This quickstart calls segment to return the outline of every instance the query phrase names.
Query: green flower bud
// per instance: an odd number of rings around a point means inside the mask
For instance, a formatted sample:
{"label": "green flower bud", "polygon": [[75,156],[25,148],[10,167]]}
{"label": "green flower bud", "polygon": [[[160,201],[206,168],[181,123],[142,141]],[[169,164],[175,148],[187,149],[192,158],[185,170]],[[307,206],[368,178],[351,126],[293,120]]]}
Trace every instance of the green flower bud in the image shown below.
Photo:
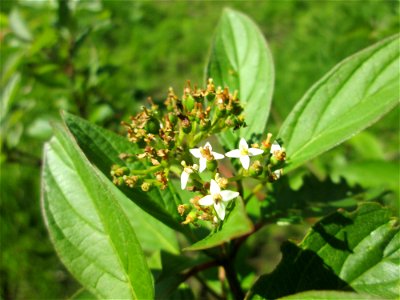
{"label": "green flower bud", "polygon": [[217,169],[218,165],[217,161],[214,159],[212,160],[207,160],[207,162],[206,166],[209,171],[213,172]]}
{"label": "green flower bud", "polygon": [[183,105],[187,112],[191,112],[193,110],[195,102],[195,100],[192,96],[192,95],[189,94],[187,95],[183,98]]}
{"label": "green flower bud", "polygon": [[208,119],[203,119],[201,120],[200,121],[200,130],[202,131],[206,131],[210,128],[211,124],[210,120]]}
{"label": "green flower bud", "polygon": [[257,176],[261,175],[263,171],[263,167],[262,167],[260,162],[261,161],[257,160],[250,166],[249,171],[249,175],[252,176]]}
{"label": "green flower bud", "polygon": [[147,132],[152,134],[156,134],[158,133],[160,128],[160,124],[158,120],[156,118],[152,117],[147,121],[145,128]]}
{"label": "green flower bud", "polygon": [[189,120],[189,119],[186,118],[182,120],[181,125],[184,133],[189,134],[191,132],[192,128],[192,126]]}

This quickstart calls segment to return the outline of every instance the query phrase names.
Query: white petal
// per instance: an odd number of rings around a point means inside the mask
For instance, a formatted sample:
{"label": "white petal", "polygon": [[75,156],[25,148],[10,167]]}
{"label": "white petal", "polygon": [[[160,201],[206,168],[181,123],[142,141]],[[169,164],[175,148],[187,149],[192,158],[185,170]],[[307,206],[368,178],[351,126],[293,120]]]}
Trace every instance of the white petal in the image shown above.
{"label": "white petal", "polygon": [[200,157],[199,162],[199,171],[200,173],[206,169],[207,159],[202,157]]}
{"label": "white petal", "polygon": [[210,143],[208,142],[207,142],[204,147],[204,148],[208,148],[210,151],[211,152],[212,151],[212,147]]}
{"label": "white petal", "polygon": [[239,196],[239,192],[236,192],[228,190],[224,190],[220,192],[220,194],[222,198],[223,201],[229,201]]}
{"label": "white petal", "polygon": [[209,206],[213,204],[214,202],[213,197],[211,195],[207,195],[203,197],[204,198],[199,199],[198,203],[203,206]]}
{"label": "white petal", "polygon": [[224,220],[225,214],[225,206],[223,202],[218,202],[220,203],[214,203],[214,207],[216,212],[218,216],[221,220]]}
{"label": "white petal", "polygon": [[272,153],[272,154],[276,151],[280,151],[282,149],[280,145],[275,141],[274,142],[271,146],[270,153]]}
{"label": "white petal", "polygon": [[196,149],[191,149],[189,150],[192,155],[197,158],[201,158],[202,157],[200,151],[200,149],[198,148],[194,148]]}
{"label": "white petal", "polygon": [[212,153],[213,157],[214,155],[215,160],[223,159],[224,157],[224,155],[219,153],[213,152]]}
{"label": "white petal", "polygon": [[243,138],[241,138],[239,144],[239,149],[241,150],[248,149],[248,145],[245,139]]}
{"label": "white petal", "polygon": [[254,148],[250,148],[248,149],[249,155],[253,156],[260,155],[264,152],[262,149]]}
{"label": "white petal", "polygon": [[187,172],[183,171],[181,175],[181,189],[183,190],[185,189],[189,178],[189,174]]}
{"label": "white petal", "polygon": [[281,169],[277,169],[279,170],[275,170],[273,173],[275,174],[277,180],[278,179],[279,179],[283,172],[283,170]]}
{"label": "white petal", "polygon": [[232,150],[226,153],[225,156],[235,158],[239,158],[241,155],[241,153],[239,149],[234,149],[236,150]]}
{"label": "white petal", "polygon": [[250,164],[250,160],[249,156],[245,155],[240,157],[241,165],[242,163],[243,168],[247,170],[248,169]]}
{"label": "white petal", "polygon": [[212,179],[210,185],[210,191],[211,195],[218,194],[219,194],[221,190],[220,189],[219,185],[218,184],[215,180]]}

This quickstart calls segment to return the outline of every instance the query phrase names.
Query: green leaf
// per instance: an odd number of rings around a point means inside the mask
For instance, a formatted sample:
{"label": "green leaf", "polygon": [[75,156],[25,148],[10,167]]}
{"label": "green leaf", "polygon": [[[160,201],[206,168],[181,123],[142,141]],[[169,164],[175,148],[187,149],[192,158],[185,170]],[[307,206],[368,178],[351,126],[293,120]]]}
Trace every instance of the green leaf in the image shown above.
{"label": "green leaf", "polygon": [[400,75],[399,60],[399,36],[397,35],[386,39],[344,60],[336,66],[309,90],[294,108],[283,124],[279,134],[284,142],[290,164],[289,169],[292,169],[341,143],[360,131],[374,123],[393,108],[399,102],[399,79]]}
{"label": "green leaf", "polygon": [[32,35],[30,31],[29,30],[28,26],[21,16],[19,10],[15,8],[11,11],[9,18],[9,20],[10,26],[14,34],[21,39],[28,42],[32,40]]}
{"label": "green leaf", "polygon": [[281,298],[278,299],[283,300],[342,300],[340,299],[347,300],[354,300],[352,299],[367,300],[369,299],[374,300],[379,300],[378,298],[374,297],[364,294],[360,294],[347,292],[333,291],[309,291],[307,292],[297,293],[297,294]]}
{"label": "green leaf", "polygon": [[[274,83],[274,67],[271,53],[265,40],[262,33],[254,22],[245,15],[236,11],[229,9],[225,9],[221,18],[215,34],[206,73],[208,78],[213,78],[216,86],[227,87],[233,91],[238,90],[240,99],[244,106],[244,114],[247,125],[247,127],[240,130],[240,136],[248,139],[254,134],[262,134],[264,130],[269,114],[270,109]],[[235,136],[228,132],[228,135],[224,135],[225,145],[231,147],[236,145],[234,141]]]}
{"label": "green leaf", "polygon": [[152,278],[143,253],[134,231],[118,200],[118,190],[111,188],[99,171],[93,168],[72,138],[67,132],[57,129],[54,138],[45,146],[43,171],[42,210],[51,239],[60,258],[69,270],[89,292],[99,298],[147,299],[152,298],[154,293]]}
{"label": "green leaf", "polygon": [[247,216],[243,203],[241,199],[237,199],[232,203],[233,207],[231,211],[227,216],[222,225],[203,239],[184,249],[185,250],[199,250],[211,248],[217,246],[251,232],[253,229],[253,224]]}
{"label": "green leaf", "polygon": [[98,298],[96,297],[92,294],[83,288],[81,288],[68,299],[71,300],[94,300]]}
{"label": "green leaf", "polygon": [[398,276],[400,269],[399,261],[400,257],[400,236],[398,222],[390,217],[390,211],[375,203],[366,203],[357,210],[351,213],[340,210],[315,224],[299,247],[289,242],[282,244],[283,259],[271,274],[261,276],[250,292],[251,297],[255,299],[273,299],[309,290],[350,290],[371,295],[375,297],[390,298],[398,297],[400,280]]}
{"label": "green leaf", "polygon": [[[112,164],[126,165],[125,161],[119,158],[120,153],[128,153],[133,154],[138,153],[138,149],[136,145],[130,142],[125,138],[102,128],[71,114],[64,113],[64,121],[76,139],[79,145],[89,160],[105,174],[109,176]],[[139,188],[135,188],[121,187],[121,191],[136,204],[148,213],[175,230],[182,231],[185,229],[180,223],[182,219],[177,210],[177,206],[182,203],[171,183],[166,190],[152,189],[148,192],[144,192]],[[144,169],[147,167],[138,161],[132,166],[136,169]]]}

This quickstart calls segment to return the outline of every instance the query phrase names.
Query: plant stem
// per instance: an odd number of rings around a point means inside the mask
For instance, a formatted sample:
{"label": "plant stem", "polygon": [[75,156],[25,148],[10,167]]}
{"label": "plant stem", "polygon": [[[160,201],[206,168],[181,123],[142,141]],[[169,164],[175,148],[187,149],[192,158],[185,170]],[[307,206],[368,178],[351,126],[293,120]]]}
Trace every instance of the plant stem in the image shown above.
{"label": "plant stem", "polygon": [[235,270],[234,266],[233,261],[227,260],[229,261],[225,261],[222,265],[225,270],[226,276],[227,279],[234,298],[236,300],[240,300],[244,299],[244,293],[242,289]]}

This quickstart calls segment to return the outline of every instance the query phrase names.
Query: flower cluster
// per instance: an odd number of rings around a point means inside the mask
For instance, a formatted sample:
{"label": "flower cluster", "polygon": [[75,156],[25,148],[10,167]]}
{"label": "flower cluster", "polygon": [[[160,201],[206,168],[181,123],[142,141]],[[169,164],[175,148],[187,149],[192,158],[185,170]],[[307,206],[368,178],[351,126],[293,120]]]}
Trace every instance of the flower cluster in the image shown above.
{"label": "flower cluster", "polygon": [[[200,169],[196,163],[191,167],[187,167],[186,161],[182,161],[182,165],[184,169],[181,174],[181,188],[185,189],[188,183],[191,174],[198,176],[194,181],[194,186],[189,189],[195,192],[196,182],[198,187],[201,182],[201,178],[199,181],[199,173],[202,173],[206,168],[212,172],[218,169],[215,162],[224,158],[225,156],[229,158],[238,158],[243,169],[242,177],[250,176],[271,181],[275,181],[282,175],[286,154],[284,149],[275,141],[271,146],[270,141],[272,135],[268,134],[267,138],[262,144],[262,149],[256,143],[250,147],[245,139],[241,138],[239,142],[239,147],[224,154],[222,154],[212,151],[212,145],[208,142],[202,147],[189,150],[192,155],[199,160]],[[229,180],[225,178],[221,178],[219,173],[215,173],[215,181],[213,178],[210,183],[210,194],[206,194],[201,198],[196,197],[191,200],[197,204],[193,207],[198,211],[189,213],[184,223],[193,223],[197,218],[204,219],[204,215],[209,215],[209,206],[213,205],[216,214],[220,220],[224,220],[227,202],[239,196],[238,192],[227,190],[220,190],[228,185]],[[250,167],[251,157],[261,156],[261,159],[256,159]],[[182,215],[187,212],[187,208],[180,207],[179,211]],[[204,210],[203,206],[208,207]],[[262,163],[264,160],[264,168]]]}
{"label": "flower cluster", "polygon": [[[260,144],[249,144],[243,137],[239,140],[238,149],[234,149],[222,154],[213,150],[210,142],[201,142],[212,135],[220,133],[226,130],[236,130],[245,126],[244,118],[241,114],[243,110],[237,92],[231,94],[228,89],[216,88],[211,78],[204,90],[193,86],[188,82],[180,99],[171,87],[163,104],[156,104],[149,98],[150,107],[145,107],[136,115],[131,117],[129,122],[121,122],[127,132],[127,138],[132,144],[132,153],[123,153],[119,156],[125,163],[113,165],[111,171],[113,182],[117,185],[123,185],[133,188],[141,188],[144,192],[154,188],[166,189],[170,179],[179,177],[181,189],[196,193],[189,203],[178,206],[178,211],[184,219],[183,224],[194,223],[198,220],[203,220],[215,223],[224,220],[230,201],[241,196],[238,191],[234,191],[227,188],[229,184],[236,185],[235,178],[241,180],[247,177],[255,178],[262,182],[277,180],[281,176],[286,156],[285,152],[278,142],[271,143],[272,134],[268,134]],[[239,175],[226,178],[221,176],[219,162],[226,158],[230,158]]]}

